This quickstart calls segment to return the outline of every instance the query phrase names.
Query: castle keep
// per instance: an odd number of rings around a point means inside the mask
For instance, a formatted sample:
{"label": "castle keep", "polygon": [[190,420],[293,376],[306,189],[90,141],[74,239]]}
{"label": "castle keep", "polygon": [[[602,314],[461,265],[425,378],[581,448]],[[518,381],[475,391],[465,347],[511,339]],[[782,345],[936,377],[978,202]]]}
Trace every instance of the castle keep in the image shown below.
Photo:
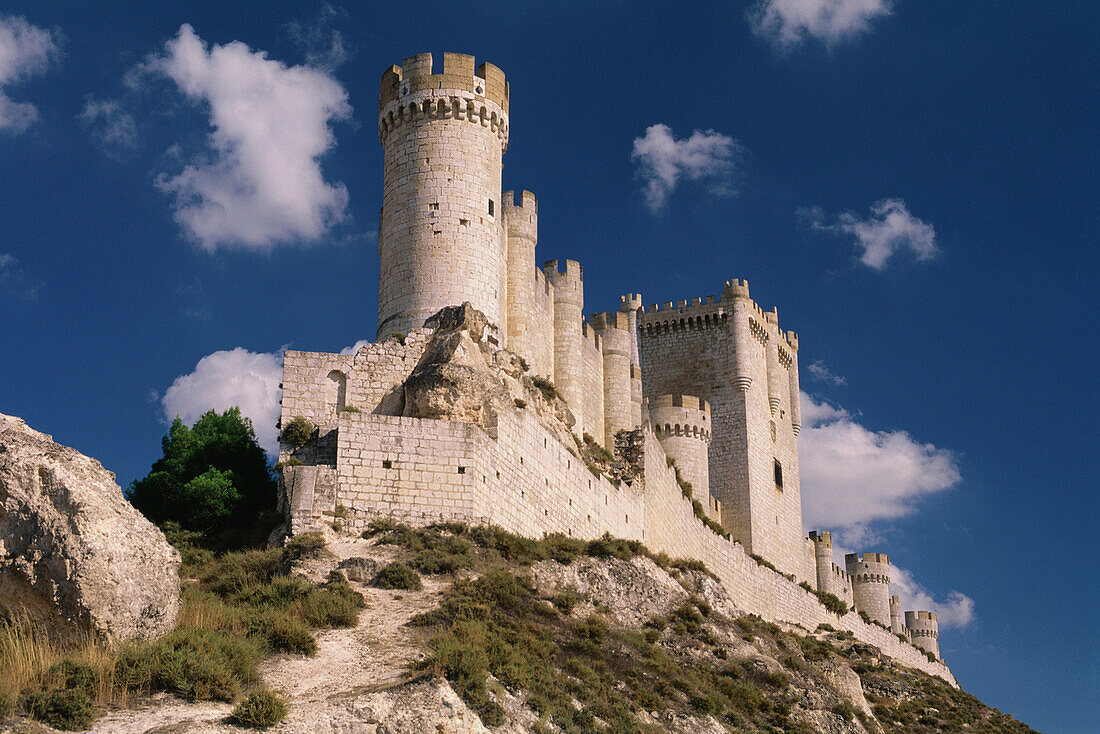
{"label": "castle keep", "polygon": [[[935,614],[902,611],[889,592],[889,562],[885,554],[848,555],[843,570],[834,563],[829,532],[803,534],[797,445],[800,427],[797,335],[780,329],[777,309],[766,311],[751,299],[747,281],[728,280],[720,295],[644,307],[640,294],[624,294],[615,310],[585,316],[583,270],[574,259],[535,265],[539,215],[534,194],[502,191],[502,163],[509,137],[509,86],[500,68],[449,52],[437,74],[431,54],[420,54],[386,70],[381,81],[378,133],[384,150],[383,199],[379,230],[380,277],[376,342],[349,354],[288,351],[285,355],[281,425],[305,418],[317,431],[302,445],[281,444],[282,500],[294,533],[332,521],[338,513],[348,530],[362,529],[373,516],[388,515],[416,524],[448,519],[489,523],[535,538],[554,532],[587,539],[607,533],[644,542],[655,551],[702,560],[746,611],[813,630],[824,622],[850,631],[893,657],[954,682],[938,655]],[[819,594],[833,594],[852,612],[838,615],[822,605]]]}

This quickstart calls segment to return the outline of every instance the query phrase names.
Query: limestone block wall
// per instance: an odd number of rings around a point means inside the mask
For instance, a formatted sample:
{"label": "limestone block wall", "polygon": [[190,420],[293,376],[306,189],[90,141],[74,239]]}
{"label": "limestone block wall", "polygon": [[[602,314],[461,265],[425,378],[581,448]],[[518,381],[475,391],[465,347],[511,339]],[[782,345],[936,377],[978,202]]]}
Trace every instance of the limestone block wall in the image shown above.
{"label": "limestone block wall", "polygon": [[472,55],[444,54],[443,74],[432,74],[432,54],[419,54],[386,71],[381,82],[379,136],[384,149],[383,200],[379,229],[380,276],[377,333],[381,339],[393,331],[407,332],[422,325],[425,319],[444,307],[469,301],[503,330],[507,284],[507,258],[501,197],[502,158],[508,140],[508,90],[502,71],[486,63],[476,69]]}
{"label": "limestone block wall", "polygon": [[584,432],[588,433],[599,443],[605,447],[613,443],[613,435],[609,439],[605,433],[605,393],[603,340],[587,322],[581,322],[581,361],[580,370],[582,398],[582,407]]}
{"label": "limestone block wall", "polygon": [[952,685],[958,685],[949,669],[940,662],[930,662],[919,649],[900,640],[887,630],[865,623],[854,611],[841,616],[828,612],[814,595],[787,578],[756,563],[745,551],[742,545],[718,536],[695,519],[688,501],[682,498],[672,470],[665,465],[665,458],[656,437],[647,430],[644,453],[646,518],[645,542],[651,549],[674,556],[700,559],[719,579],[740,609],[777,623],[794,625],[813,632],[819,624],[827,623],[838,629],[851,631],[857,639],[879,647],[885,654],[906,665],[940,677]]}
{"label": "limestone block wall", "polygon": [[528,358],[533,374],[542,375],[552,379],[555,373],[555,319],[553,287],[542,270],[536,267],[533,270],[534,285],[533,300],[529,305],[532,348],[532,355]]}
{"label": "limestone block wall", "polygon": [[342,414],[339,428],[338,501],[350,511],[349,526],[352,530],[364,529],[369,517],[383,513],[417,525],[442,519],[454,519],[493,524],[533,538],[555,532],[590,540],[607,532],[619,537],[642,540],[644,496],[627,486],[614,487],[605,477],[597,477],[530,414],[519,409],[499,415],[494,437],[473,424],[365,414]]}
{"label": "limestone block wall", "polygon": [[[697,394],[710,403],[715,441],[711,447],[709,465],[712,492],[723,503],[723,525],[752,553],[761,555],[779,568],[808,581],[815,581],[816,572],[810,561],[802,532],[796,433],[792,421],[792,404],[798,402],[797,391],[792,394],[789,370],[798,355],[785,334],[780,331],[774,311],[769,317],[749,298],[747,282],[728,281],[720,301],[713,296],[650,307],[638,315],[644,394],[651,398],[664,394]],[[779,376],[769,379],[769,348],[774,356],[772,372]]]}

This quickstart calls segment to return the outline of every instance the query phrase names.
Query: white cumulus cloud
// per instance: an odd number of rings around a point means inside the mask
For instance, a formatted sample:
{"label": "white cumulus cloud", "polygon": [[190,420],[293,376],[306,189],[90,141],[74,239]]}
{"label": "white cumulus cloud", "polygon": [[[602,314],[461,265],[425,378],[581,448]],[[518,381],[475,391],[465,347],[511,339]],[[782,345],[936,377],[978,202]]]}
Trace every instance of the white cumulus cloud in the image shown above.
{"label": "white cumulus cloud", "polygon": [[919,260],[930,260],[939,254],[934,227],[911,214],[902,199],[890,198],[877,201],[871,208],[869,216],[864,219],[852,212],[843,212],[837,216],[834,223],[828,224],[822,210],[818,208],[803,210],[799,213],[808,219],[814,229],[829,232],[850,238],[859,252],[859,258],[862,263],[876,270],[883,270],[894,255],[902,251],[909,251]]}
{"label": "white cumulus cloud", "polygon": [[208,138],[209,150],[193,159],[174,175],[164,174],[158,178],[158,187],[175,197],[175,220],[208,252],[224,246],[266,251],[278,243],[315,241],[346,217],[348,194],[345,185],[324,180],[319,159],[336,143],[329,123],[350,117],[347,90],[327,72],[308,66],[288,66],[239,42],[208,47],[186,23],[160,54],[150,57],[141,68],[144,73],[162,75],[173,81],[189,102],[208,112],[212,131]]}
{"label": "white cumulus cloud", "polygon": [[189,426],[209,410],[223,411],[234,406],[239,407],[243,415],[251,419],[260,445],[272,456],[278,452],[278,430],[275,426],[280,416],[282,353],[255,353],[238,346],[234,349],[214,352],[201,358],[192,372],[177,377],[163,395],[161,402],[165,419],[171,422],[177,415]]}
{"label": "white cumulus cloud", "polygon": [[847,384],[847,380],[845,377],[838,375],[830,369],[820,360],[815,360],[808,365],[807,369],[812,379],[835,386],[843,386]]}
{"label": "white cumulus cloud", "polygon": [[61,53],[56,32],[32,25],[23,17],[0,14],[0,131],[20,133],[38,119],[38,109],[30,103],[18,103],[6,95],[6,88],[47,71],[51,63],[60,57]]}
{"label": "white cumulus cloud", "polygon": [[799,438],[799,452],[803,513],[807,528],[839,529],[848,543],[864,542],[874,537],[868,529],[869,523],[903,517],[913,511],[916,503],[921,497],[946,490],[956,485],[961,479],[956,456],[950,451],[917,441],[905,431],[872,431],[856,422],[848,412],[801,393],[803,430]]}
{"label": "white cumulus cloud", "polygon": [[937,614],[939,629],[968,627],[974,621],[974,600],[962,592],[951,590],[944,599],[938,600],[926,589],[912,578],[912,574],[904,569],[891,566],[891,594],[898,595],[902,611],[932,611]]}
{"label": "white cumulus cloud", "polygon": [[105,99],[101,100],[89,96],[79,116],[80,120],[90,129],[93,137],[107,152],[112,153],[136,147],[138,143],[138,133],[134,116],[125,110],[117,100]]}
{"label": "white cumulus cloud", "polygon": [[733,138],[712,130],[695,130],[688,138],[676,139],[669,125],[655,124],[646,129],[645,134],[633,141],[632,157],[636,166],[636,176],[645,183],[644,195],[647,206],[654,214],[663,208],[672,192],[682,180],[707,182],[710,193],[717,195],[728,195],[734,193],[732,178],[743,149]]}
{"label": "white cumulus cloud", "polygon": [[760,0],[746,12],[753,32],[769,41],[780,49],[788,49],[812,38],[831,46],[869,30],[872,20],[889,15],[892,11],[892,0]]}

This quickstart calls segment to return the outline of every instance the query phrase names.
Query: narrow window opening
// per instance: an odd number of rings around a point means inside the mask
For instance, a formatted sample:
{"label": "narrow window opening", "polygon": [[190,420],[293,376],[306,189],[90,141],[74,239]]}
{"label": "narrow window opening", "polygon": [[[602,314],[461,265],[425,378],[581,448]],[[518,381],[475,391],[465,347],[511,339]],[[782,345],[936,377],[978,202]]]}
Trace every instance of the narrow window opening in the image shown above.
{"label": "narrow window opening", "polygon": [[467,468],[463,466],[459,466],[458,469],[458,474],[465,474],[466,469]]}
{"label": "narrow window opening", "polygon": [[783,480],[782,465],[778,460],[774,460],[774,472],[775,484],[777,488],[782,489],[783,487]]}
{"label": "narrow window opening", "polygon": [[385,469],[391,469],[392,467],[392,460],[383,460],[382,463],[382,467]]}
{"label": "narrow window opening", "polygon": [[432,210],[438,210],[439,208],[439,203],[435,202],[437,203],[430,203],[429,205],[429,209]]}
{"label": "narrow window opening", "polygon": [[461,226],[468,226],[469,224],[469,220],[467,219],[461,218],[460,217],[459,222]]}
{"label": "narrow window opening", "polygon": [[488,201],[488,212],[489,216],[494,216],[494,201],[490,198]]}

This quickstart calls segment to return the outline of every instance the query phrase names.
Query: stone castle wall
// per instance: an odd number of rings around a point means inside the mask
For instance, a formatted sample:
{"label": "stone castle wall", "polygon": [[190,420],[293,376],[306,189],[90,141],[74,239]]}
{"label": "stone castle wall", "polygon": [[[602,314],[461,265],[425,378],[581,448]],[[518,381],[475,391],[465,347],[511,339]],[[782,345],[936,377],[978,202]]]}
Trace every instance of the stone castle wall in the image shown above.
{"label": "stone castle wall", "polygon": [[[338,414],[339,457],[335,472],[324,467],[288,466],[283,471],[285,502],[299,514],[292,521],[299,530],[334,519],[338,506],[349,531],[363,530],[371,518],[382,514],[416,524],[451,519],[491,524],[532,538],[555,532],[587,540],[609,534],[643,542],[653,551],[701,561],[720,579],[739,608],[774,622],[795,625],[812,632],[822,622],[848,631],[903,663],[955,683],[945,664],[929,661],[922,652],[883,629],[863,622],[855,612],[839,616],[828,612],[811,592],[751,559],[742,546],[714,533],[695,517],[689,500],[683,496],[657,437],[649,430],[644,431],[644,487],[616,486],[603,477],[596,477],[528,411],[517,409],[499,414],[496,427],[488,432],[473,424],[348,412]],[[302,495],[316,485],[319,489],[310,498]],[[334,478],[335,492],[324,489]]]}

